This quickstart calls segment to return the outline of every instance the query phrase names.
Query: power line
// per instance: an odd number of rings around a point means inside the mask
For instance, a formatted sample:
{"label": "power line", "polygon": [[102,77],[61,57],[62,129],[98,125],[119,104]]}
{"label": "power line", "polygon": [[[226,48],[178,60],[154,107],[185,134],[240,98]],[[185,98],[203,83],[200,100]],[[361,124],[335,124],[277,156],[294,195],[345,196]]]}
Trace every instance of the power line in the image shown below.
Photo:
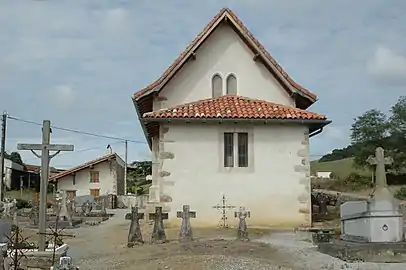
{"label": "power line", "polygon": [[[63,131],[68,132],[79,134],[96,137],[108,139],[118,140],[124,142],[126,141],[129,142],[141,144],[145,144],[147,143],[143,141],[139,141],[111,136],[110,136],[99,134],[73,129],[55,126],[51,126],[51,128],[52,128]],[[42,126],[42,124],[37,122],[32,121],[19,118],[8,115],[7,114],[7,118],[13,120],[25,123],[36,125],[38,126]]]}

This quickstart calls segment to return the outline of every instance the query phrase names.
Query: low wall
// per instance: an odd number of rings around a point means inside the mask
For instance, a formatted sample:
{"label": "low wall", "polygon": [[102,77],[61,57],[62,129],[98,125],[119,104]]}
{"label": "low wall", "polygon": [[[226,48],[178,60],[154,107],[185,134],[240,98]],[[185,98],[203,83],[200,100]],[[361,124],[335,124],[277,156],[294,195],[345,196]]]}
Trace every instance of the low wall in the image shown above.
{"label": "low wall", "polygon": [[137,206],[140,208],[142,208],[146,207],[149,197],[148,195],[142,195],[138,196],[134,195],[121,195],[117,197],[118,201],[118,205],[121,205],[125,207],[126,208]]}

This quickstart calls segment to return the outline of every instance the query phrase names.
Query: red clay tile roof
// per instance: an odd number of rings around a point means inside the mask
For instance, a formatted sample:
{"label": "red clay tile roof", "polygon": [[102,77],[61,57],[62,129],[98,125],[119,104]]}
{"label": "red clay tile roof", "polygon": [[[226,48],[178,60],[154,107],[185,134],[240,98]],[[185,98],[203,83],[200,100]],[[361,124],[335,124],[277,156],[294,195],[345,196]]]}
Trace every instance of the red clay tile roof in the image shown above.
{"label": "red clay tile roof", "polygon": [[315,120],[326,120],[326,116],[319,114],[296,108],[277,104],[261,100],[252,99],[244,97],[231,95],[228,95],[219,97],[207,99],[156,111],[143,114],[143,119],[181,118],[220,118],[243,119],[292,119]]}
{"label": "red clay tile roof", "polygon": [[174,76],[180,65],[193,51],[192,50],[197,44],[203,41],[209,32],[213,31],[216,25],[218,25],[220,19],[222,19],[224,15],[233,20],[241,30],[242,34],[248,38],[260,51],[275,68],[286,81],[296,90],[312,100],[312,102],[317,101],[317,95],[313,93],[296,83],[284,70],[262,45],[253,35],[236,15],[236,14],[227,8],[223,8],[196,37],[189,45],[167,69],[156,81],[133,94],[133,99],[137,100],[139,98],[154,91],[159,91],[164,81]]}
{"label": "red clay tile roof", "polygon": [[90,161],[78,166],[74,167],[70,169],[54,175],[50,176],[50,181],[54,181],[65,176],[69,175],[73,173],[81,170],[98,164],[108,160],[112,158],[116,158],[116,153],[112,153],[107,155],[106,155]]}

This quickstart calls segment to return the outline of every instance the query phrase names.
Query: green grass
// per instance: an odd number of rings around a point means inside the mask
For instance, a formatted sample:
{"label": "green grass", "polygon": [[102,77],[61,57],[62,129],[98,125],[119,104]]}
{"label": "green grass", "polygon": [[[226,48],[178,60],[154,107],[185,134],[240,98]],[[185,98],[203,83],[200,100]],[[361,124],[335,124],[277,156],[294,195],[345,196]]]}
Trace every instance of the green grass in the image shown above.
{"label": "green grass", "polygon": [[354,167],[353,164],[354,166],[353,158],[345,158],[347,159],[343,159],[334,161],[325,162],[311,161],[311,173],[315,175],[317,171],[329,171],[336,175],[341,179],[345,179],[346,178],[352,173],[357,173],[361,175],[370,176],[371,174],[372,173],[367,170],[359,169]]}

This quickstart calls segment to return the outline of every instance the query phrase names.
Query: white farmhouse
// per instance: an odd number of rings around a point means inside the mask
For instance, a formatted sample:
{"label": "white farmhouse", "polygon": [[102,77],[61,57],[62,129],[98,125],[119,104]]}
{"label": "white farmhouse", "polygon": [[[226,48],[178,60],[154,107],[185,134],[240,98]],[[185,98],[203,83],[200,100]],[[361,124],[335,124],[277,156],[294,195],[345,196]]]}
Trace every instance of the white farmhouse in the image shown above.
{"label": "white farmhouse", "polygon": [[92,195],[98,197],[104,195],[124,195],[124,162],[120,156],[115,153],[109,154],[57,174],[50,177],[50,182],[56,182],[58,191],[62,190],[67,192],[69,198],[74,198],[75,196]]}
{"label": "white farmhouse", "polygon": [[[250,226],[269,226],[288,227],[311,225],[309,138],[319,133],[329,122],[324,115],[305,110],[317,100],[317,96],[294,82],[230,9],[222,9],[158,80],[135,93],[132,98],[153,155],[152,184],[149,193],[150,205],[162,205],[169,214],[169,223],[180,222],[175,213],[186,203],[197,212],[197,218],[193,220],[194,226],[217,226],[223,217],[213,206],[221,202],[223,193],[231,205],[245,207],[251,211]],[[228,211],[228,222],[236,223],[233,211]]]}

